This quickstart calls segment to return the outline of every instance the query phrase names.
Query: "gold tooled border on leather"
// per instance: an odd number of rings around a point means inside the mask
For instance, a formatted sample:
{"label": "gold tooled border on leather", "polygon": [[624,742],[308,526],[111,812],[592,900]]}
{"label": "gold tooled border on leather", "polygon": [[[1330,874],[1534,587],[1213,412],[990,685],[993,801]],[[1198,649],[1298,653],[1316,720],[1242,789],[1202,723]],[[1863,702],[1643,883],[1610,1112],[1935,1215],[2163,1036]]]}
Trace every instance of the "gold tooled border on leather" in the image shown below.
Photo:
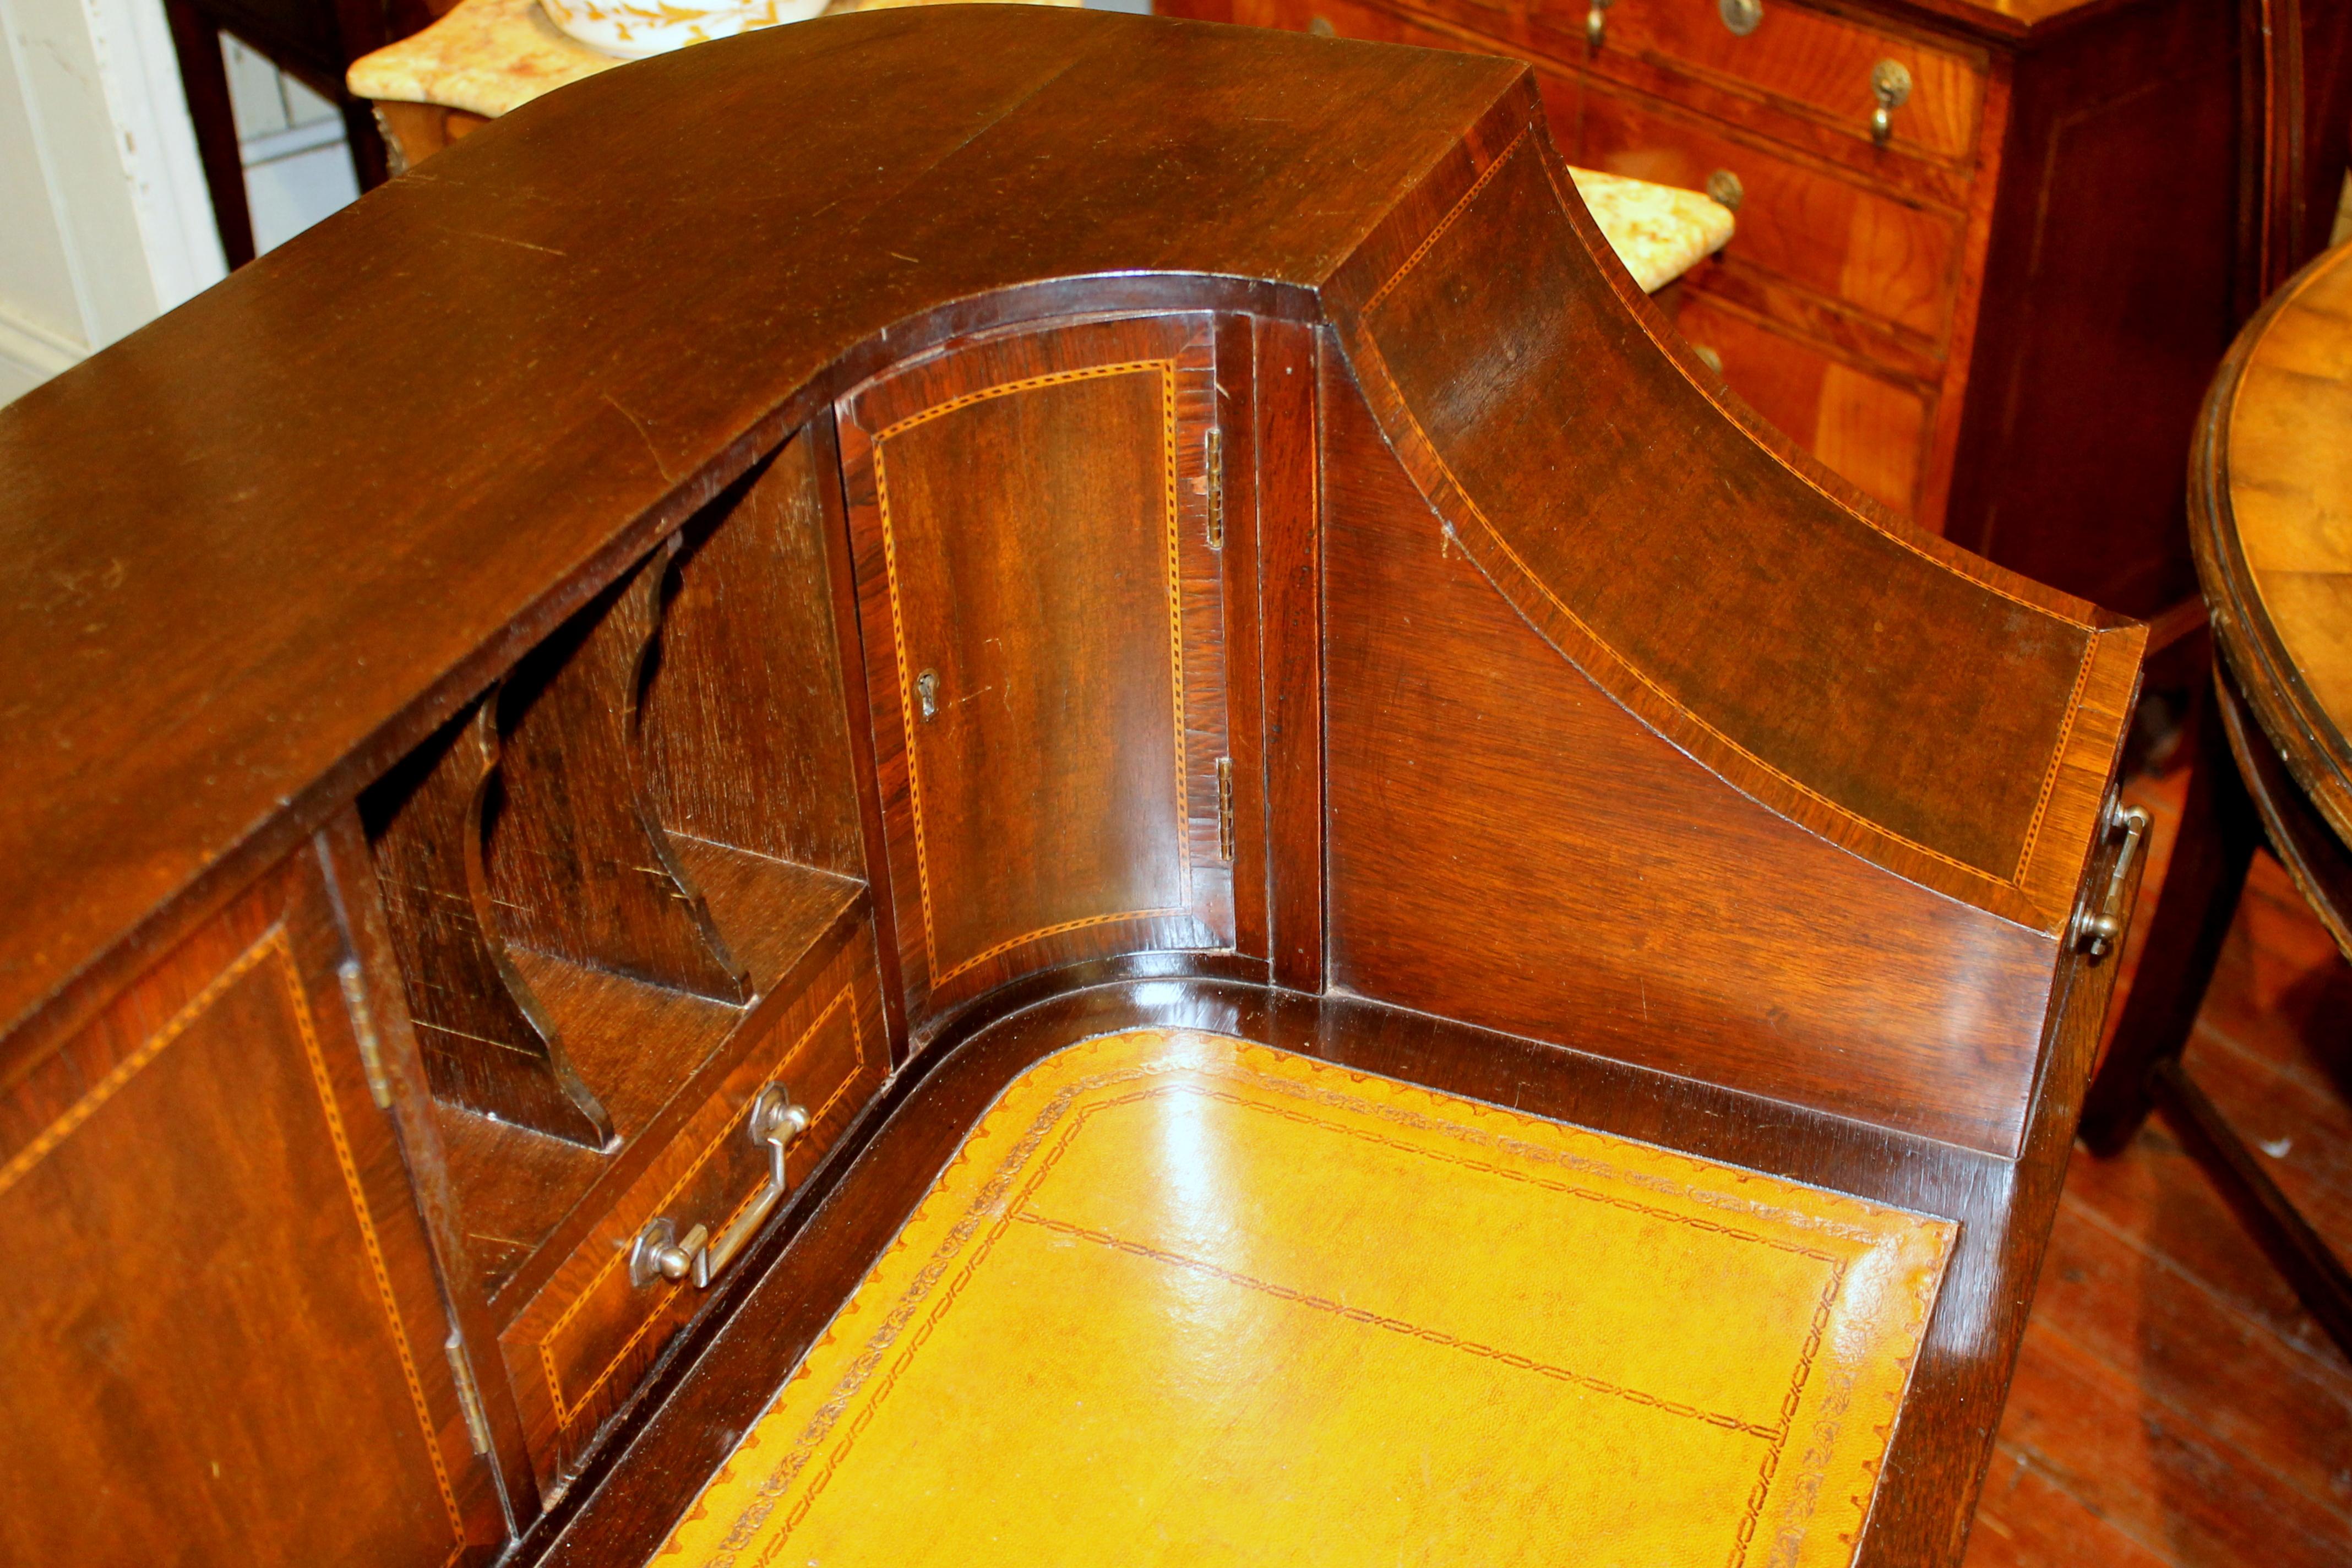
{"label": "gold tooled border on leather", "polygon": [[[845,1369],[824,1403],[767,1474],[721,1540],[697,1559],[696,1568],[730,1568],[756,1541],[858,1394],[880,1373],[883,1379],[750,1568],[772,1568],[792,1534],[940,1319],[951,1309],[997,1240],[1015,1223],[1032,1223],[1178,1266],[1206,1269],[1236,1284],[1467,1353],[1507,1360],[1516,1367],[1769,1443],[1735,1537],[1732,1568],[1746,1561],[1850,1265],[1834,1255],[1742,1227],[1734,1217],[1754,1202],[1625,1169],[1566,1150],[1473,1130],[1402,1106],[1222,1063],[1179,1056],[1143,1062],[1075,1079],[1054,1095],[971,1196],[963,1214]],[[1026,1203],[1095,1112],[1161,1094],[1189,1089],[1428,1158],[1801,1256],[1830,1266],[1776,1426],[1769,1427],[1545,1364],[1400,1320],[1391,1319],[1024,1211]],[[1500,1150],[1572,1171],[1583,1168],[1626,1185],[1651,1185],[1727,1214],[1719,1223],[1412,1142],[1191,1083],[1166,1083],[1085,1105],[1071,1118],[1073,1103],[1105,1088],[1177,1074],[1218,1079],[1459,1142],[1486,1137]],[[1864,1243],[1883,1242],[1884,1234],[1823,1215],[1775,1209],[1778,1218]],[[1906,1369],[1915,1361],[1956,1226],[1935,1220],[1944,1236],[1936,1275],[1921,1301]],[[926,1324],[894,1359],[891,1353],[928,1306]],[[732,1458],[705,1490],[735,1479]],[[678,1529],[708,1516],[699,1498]],[[1288,1059],[1288,1054],[1235,1040],[1244,1049]],[[1033,1168],[1031,1162],[1058,1128],[1061,1137]],[[1706,1162],[1638,1144],[1696,1165]],[[1297,1058],[1318,1073],[1328,1065]],[[920,1205],[902,1231],[921,1220]],[[664,1552],[679,1545],[675,1531]]]}

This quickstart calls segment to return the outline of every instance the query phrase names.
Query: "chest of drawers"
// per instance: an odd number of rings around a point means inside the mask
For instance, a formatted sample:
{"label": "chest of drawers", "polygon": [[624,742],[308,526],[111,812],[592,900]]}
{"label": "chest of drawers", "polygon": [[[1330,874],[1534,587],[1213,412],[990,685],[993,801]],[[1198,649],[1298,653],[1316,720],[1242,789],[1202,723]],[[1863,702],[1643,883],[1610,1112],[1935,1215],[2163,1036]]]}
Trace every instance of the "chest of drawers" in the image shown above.
{"label": "chest of drawers", "polygon": [[[1738,235],[1716,263],[1689,277],[1678,322],[1740,397],[1889,509],[2010,567],[2126,612],[2148,616],[2193,592],[2179,481],[2198,399],[2232,331],[2240,259],[2241,22],[2234,6],[2186,0],[1806,3],[1790,0],[1161,0],[1161,9],[1191,16],[1525,58],[1537,66],[1555,140],[1572,163],[1715,194],[1738,212]],[[2307,59],[2315,81],[2340,76],[2339,50],[2317,49]]]}

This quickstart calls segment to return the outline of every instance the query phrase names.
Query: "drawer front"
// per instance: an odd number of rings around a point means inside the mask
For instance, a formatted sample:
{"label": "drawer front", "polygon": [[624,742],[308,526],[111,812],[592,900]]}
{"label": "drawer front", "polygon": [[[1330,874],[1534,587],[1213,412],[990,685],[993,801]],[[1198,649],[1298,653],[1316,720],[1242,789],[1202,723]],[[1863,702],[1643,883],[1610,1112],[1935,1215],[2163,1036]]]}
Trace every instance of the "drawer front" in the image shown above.
{"label": "drawer front", "polygon": [[[1594,68],[1607,72],[1616,58],[1627,57],[1712,78],[1767,97],[1778,107],[1828,123],[1866,143],[1873,141],[1874,71],[1882,60],[1900,65],[1911,79],[1907,98],[1893,111],[1889,147],[1959,161],[1973,157],[1985,93],[1985,74],[1967,57],[1780,0],[1761,0],[1757,26],[1745,37],[1735,33],[1723,21],[1717,0],[1618,0],[1606,10],[1605,46],[1593,56]],[[1582,29],[1588,0],[1538,0],[1537,14],[1552,30]]]}
{"label": "drawer front", "polygon": [[1676,321],[1687,339],[1719,359],[1726,384],[1760,414],[1857,487],[1901,512],[1912,513],[1932,431],[1931,401],[1909,385],[1864,371],[1697,293],[1685,297]]}
{"label": "drawer front", "polygon": [[[1232,17],[1236,24],[1310,32],[1326,36],[1452,50],[1513,55],[1518,53],[1501,40],[1484,47],[1462,36],[1421,26],[1398,13],[1346,0],[1234,0]],[[1471,26],[1496,25],[1501,13],[1474,3],[1466,5]]]}
{"label": "drawer front", "polygon": [[869,929],[842,951],[799,999],[789,1005],[501,1336],[501,1343],[541,1484],[551,1492],[570,1480],[605,1420],[618,1409],[678,1329],[695,1318],[710,1294],[691,1278],[633,1282],[629,1258],[640,1231],[652,1220],[666,1217],[681,1238],[701,1225],[714,1240],[756,1206],[770,1181],[770,1154],[749,1129],[751,1107],[764,1085],[781,1083],[811,1117],[808,1128],[791,1147],[786,1168],[794,1185],[806,1175],[880,1086],[889,1068]]}
{"label": "drawer front", "polygon": [[1958,291],[1964,216],[1910,205],[1723,135],[1593,83],[1582,94],[1580,144],[1571,160],[1603,171],[1702,191],[1719,171],[1738,181],[1738,228],[1727,255],[1929,339],[1939,350]]}

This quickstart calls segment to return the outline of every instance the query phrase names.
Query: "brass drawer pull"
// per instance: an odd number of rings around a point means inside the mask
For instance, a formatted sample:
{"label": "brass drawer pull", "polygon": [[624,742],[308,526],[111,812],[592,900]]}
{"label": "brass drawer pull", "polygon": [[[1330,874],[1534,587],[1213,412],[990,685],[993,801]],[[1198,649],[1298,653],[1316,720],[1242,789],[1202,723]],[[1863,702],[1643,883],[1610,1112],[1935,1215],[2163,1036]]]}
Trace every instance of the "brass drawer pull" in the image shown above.
{"label": "brass drawer pull", "polygon": [[2075,942],[2095,957],[2105,954],[2121,933],[2127,911],[2124,903],[2130,872],[2146,840],[2151,817],[2145,808],[2115,803],[2105,824],[2109,833],[2120,828],[2126,837],[2116,857],[2098,913],[2093,916],[2087,908],[2076,913],[2073,932]]}
{"label": "brass drawer pull", "polygon": [[1605,13],[1614,0],[1591,0],[1584,26],[1588,46],[1596,49],[1601,47],[1605,39],[1606,19]]}
{"label": "brass drawer pull", "polygon": [[788,1090],[780,1083],[769,1083],[752,1099],[747,1128],[754,1142],[769,1147],[771,1165],[768,1184],[734,1224],[712,1245],[706,1226],[698,1224],[681,1241],[670,1218],[660,1215],[648,1222],[636,1237],[629,1260],[632,1284],[642,1289],[659,1278],[679,1282],[690,1274],[697,1288],[707,1289],[766,1221],[789,1191],[788,1152],[812,1123],[808,1110],[792,1100]]}
{"label": "brass drawer pull", "polygon": [[1760,25],[1762,17],[1762,0],[1718,0],[1718,14],[1725,26],[1736,36],[1744,37],[1753,34]]}
{"label": "brass drawer pull", "polygon": [[1871,123],[1874,141],[1883,145],[1891,139],[1893,129],[1893,111],[1906,103],[1913,87],[1913,79],[1906,67],[1894,59],[1881,59],[1872,68],[1871,85],[1877,105],[1873,113]]}
{"label": "brass drawer pull", "polygon": [[1738,175],[1730,170],[1719,168],[1709,174],[1705,184],[1705,194],[1725,208],[1736,212],[1744,198],[1744,184]]}

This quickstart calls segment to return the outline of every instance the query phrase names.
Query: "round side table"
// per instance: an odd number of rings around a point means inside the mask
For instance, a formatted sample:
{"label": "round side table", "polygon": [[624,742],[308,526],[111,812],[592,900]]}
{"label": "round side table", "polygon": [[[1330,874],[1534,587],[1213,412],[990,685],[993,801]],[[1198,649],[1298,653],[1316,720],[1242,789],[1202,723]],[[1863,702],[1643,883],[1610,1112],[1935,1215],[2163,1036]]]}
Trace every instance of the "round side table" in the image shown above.
{"label": "round side table", "polygon": [[2126,1144],[2152,1109],[2164,1115],[2329,1334],[2352,1354],[2352,1275],[2299,1214],[2182,1067],[2180,1058],[2234,914],[2252,852],[2267,843],[2347,957],[2352,952],[2352,245],[2324,253],[2282,288],[2247,325],[2221,367],[2201,414],[2189,472],[2189,527],[2213,637],[2211,700],[2190,720],[2195,752],[2178,842],[2111,1048],[2086,1098],[2081,1134],[2095,1153],[2114,1153]]}

